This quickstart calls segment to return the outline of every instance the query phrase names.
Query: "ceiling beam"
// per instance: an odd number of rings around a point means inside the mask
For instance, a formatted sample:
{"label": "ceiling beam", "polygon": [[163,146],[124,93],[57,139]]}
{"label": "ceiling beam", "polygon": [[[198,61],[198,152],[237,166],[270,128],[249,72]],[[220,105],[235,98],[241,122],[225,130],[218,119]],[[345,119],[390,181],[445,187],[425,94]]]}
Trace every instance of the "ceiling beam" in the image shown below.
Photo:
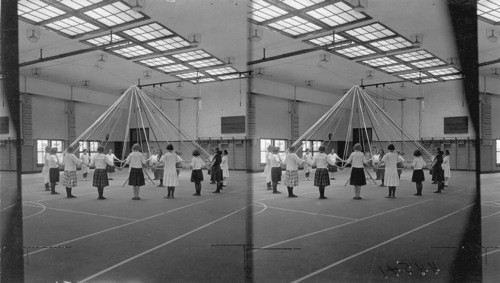
{"label": "ceiling beam", "polygon": [[488,61],[481,63],[478,64],[478,67],[481,67],[490,65],[498,63],[500,63],[500,57],[499,59]]}

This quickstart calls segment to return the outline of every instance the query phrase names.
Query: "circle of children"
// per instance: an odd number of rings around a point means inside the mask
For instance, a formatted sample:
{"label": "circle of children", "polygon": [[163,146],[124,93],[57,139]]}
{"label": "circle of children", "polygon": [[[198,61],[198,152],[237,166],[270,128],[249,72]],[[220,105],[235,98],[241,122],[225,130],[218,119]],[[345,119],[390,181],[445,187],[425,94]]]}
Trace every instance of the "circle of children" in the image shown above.
{"label": "circle of children", "polygon": [[[327,155],[325,146],[320,146],[317,153],[313,156],[308,148],[302,158],[298,157],[295,146],[290,147],[283,160],[279,154],[279,149],[272,146],[267,147],[265,174],[268,191],[272,190],[274,194],[282,193],[276,189],[281,180],[282,172],[281,166],[285,163],[284,183],[287,187],[289,197],[297,197],[293,192],[293,188],[298,185],[299,176],[298,171],[299,164],[304,166],[305,178],[308,182],[312,166],[317,166],[314,175],[314,186],[319,187],[319,199],[326,199],[325,188],[330,185],[330,180],[334,180],[333,173],[339,169],[343,170],[348,164],[352,166],[349,183],[354,186],[354,200],[362,199],[360,195],[362,186],[366,185],[366,177],[365,172],[369,174],[365,167],[371,167],[376,173],[377,179],[382,181],[381,187],[388,187],[389,192],[387,198],[395,198],[396,187],[399,186],[399,180],[405,161],[403,157],[395,151],[395,146],[391,143],[387,148],[387,153],[380,149],[368,159],[362,151],[362,146],[358,143],[353,146],[353,151],[347,160],[340,159],[333,149],[331,153]],[[423,184],[425,178],[423,168],[429,168],[433,183],[439,185],[435,193],[440,193],[448,184],[450,173],[449,152],[436,148],[433,153],[428,166],[419,149],[414,151],[414,159],[408,167],[413,167],[412,182],[416,182],[416,191],[415,196],[422,196]],[[337,160],[343,162],[344,166],[337,166]]]}
{"label": "circle of children", "polygon": [[[145,185],[145,175],[150,178],[144,169],[150,168],[155,176],[154,180],[160,180],[158,187],[167,187],[167,198],[174,198],[175,187],[180,183],[178,177],[181,168],[192,168],[190,181],[195,183],[195,196],[200,196],[203,178],[202,168],[208,168],[211,176],[211,184],[217,184],[217,189],[212,193],[219,193],[226,185],[229,174],[227,159],[227,151],[222,152],[216,147],[214,151],[215,155],[211,156],[205,162],[201,159],[199,150],[193,150],[193,157],[190,163],[183,165],[184,162],[171,144],[167,145],[165,154],[159,149],[151,148],[151,156],[147,159],[142,152],[139,144],[133,144],[131,152],[125,160],[119,160],[110,149],[108,154],[104,154],[104,146],[97,147],[97,153],[90,157],[86,149],[82,150],[82,154],[79,159],[74,153],[78,149],[78,145],[68,148],[63,155],[62,162],[57,157],[58,148],[45,147],[44,166],[42,172],[46,191],[51,191],[51,194],[59,194],[56,190],[56,185],[60,180],[59,176],[60,166],[65,166],[61,182],[66,189],[67,198],[75,198],[71,189],[77,186],[77,165],[81,165],[84,180],[86,182],[90,167],[95,167],[92,186],[97,188],[99,200],[107,199],[103,195],[105,187],[109,186],[109,180],[113,180],[112,175],[116,169],[120,170],[129,164],[129,170],[128,184],[133,187],[133,200],[139,200],[140,187]],[[113,161],[121,162],[121,166],[117,167]]]}

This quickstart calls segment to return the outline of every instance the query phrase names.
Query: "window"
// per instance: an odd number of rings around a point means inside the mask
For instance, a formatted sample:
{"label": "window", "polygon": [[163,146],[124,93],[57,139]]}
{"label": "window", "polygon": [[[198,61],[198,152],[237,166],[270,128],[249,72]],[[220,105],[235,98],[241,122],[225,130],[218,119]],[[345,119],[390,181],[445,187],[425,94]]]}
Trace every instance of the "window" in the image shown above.
{"label": "window", "polygon": [[500,166],[500,139],[497,139],[496,142],[496,165],[499,166]]}
{"label": "window", "polygon": [[79,150],[81,155],[83,153],[83,149],[87,149],[90,157],[97,153],[97,149],[99,145],[99,142],[95,141],[80,141]]}
{"label": "window", "polygon": [[302,147],[302,152],[304,153],[306,149],[308,149],[310,150],[313,157],[316,152],[319,152],[319,147],[323,145],[323,141],[304,141]]}
{"label": "window", "polygon": [[43,165],[44,161],[45,148],[46,146],[50,146],[51,148],[56,147],[57,147],[58,151],[57,156],[60,162],[62,162],[62,157],[63,157],[62,153],[63,147],[63,141],[61,140],[37,140],[37,164],[39,165]]}
{"label": "window", "polygon": [[260,142],[260,163],[263,164],[266,162],[267,147],[271,145],[271,146],[278,147],[279,149],[279,154],[281,158],[284,158],[284,151],[287,149],[286,144],[286,140],[270,139],[261,139]]}

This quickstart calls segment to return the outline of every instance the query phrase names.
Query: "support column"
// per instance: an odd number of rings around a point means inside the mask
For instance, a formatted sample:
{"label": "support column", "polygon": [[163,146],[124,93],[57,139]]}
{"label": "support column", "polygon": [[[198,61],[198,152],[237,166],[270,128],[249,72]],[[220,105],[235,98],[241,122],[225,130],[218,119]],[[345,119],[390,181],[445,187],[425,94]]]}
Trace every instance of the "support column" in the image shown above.
{"label": "support column", "polygon": [[289,109],[291,125],[291,137],[292,142],[296,141],[300,136],[299,129],[299,121],[298,106],[298,102],[296,101],[291,101],[289,104]]}
{"label": "support column", "polygon": [[403,143],[404,137],[403,129],[404,119],[404,101],[406,101],[406,99],[399,99],[399,100],[401,103],[401,152],[404,152],[404,141]]}
{"label": "support column", "polygon": [[0,244],[1,250],[0,254],[1,276],[2,282],[24,282],[23,241],[22,196],[21,178],[22,166],[22,160],[21,156],[22,148],[21,140],[22,136],[21,128],[20,111],[19,71],[18,66],[19,62],[18,29],[18,11],[17,7],[18,1],[2,1],[0,9],[0,32],[1,44],[0,48],[1,66],[1,73],[4,79],[3,88],[3,92],[6,98],[10,115],[16,136],[15,143],[16,167],[17,172],[1,172],[2,176],[0,183],[1,197],[0,212],[1,216],[0,223]]}

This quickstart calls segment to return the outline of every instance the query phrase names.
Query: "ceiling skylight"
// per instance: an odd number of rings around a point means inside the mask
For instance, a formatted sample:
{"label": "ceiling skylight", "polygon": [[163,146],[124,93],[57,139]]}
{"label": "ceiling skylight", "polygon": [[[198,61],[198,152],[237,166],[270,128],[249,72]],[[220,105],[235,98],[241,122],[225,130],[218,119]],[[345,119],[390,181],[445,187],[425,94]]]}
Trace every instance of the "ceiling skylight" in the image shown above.
{"label": "ceiling skylight", "polygon": [[412,68],[406,65],[400,64],[396,65],[389,66],[381,67],[380,68],[380,69],[388,73],[400,72],[405,71],[412,70]]}
{"label": "ceiling skylight", "polygon": [[380,39],[395,35],[395,33],[382,25],[378,23],[377,23],[357,28],[345,31],[345,33],[346,33],[364,42],[369,41]]}
{"label": "ceiling skylight", "polygon": [[422,61],[413,62],[409,63],[413,65],[416,67],[421,69],[426,68],[438,66],[447,64],[445,62],[439,59],[435,58],[435,59],[426,60]]}
{"label": "ceiling skylight", "polygon": [[218,76],[219,79],[222,80],[239,79],[237,78],[245,77],[245,75],[243,74],[230,74],[232,75],[228,75]]}
{"label": "ceiling skylight", "polygon": [[251,18],[256,21],[258,22],[262,22],[273,19],[280,16],[287,14],[288,14],[288,12],[262,0],[251,0],[251,2],[249,6],[250,8]]}
{"label": "ceiling skylight", "polygon": [[493,0],[479,0],[477,3],[477,14],[479,18],[488,22],[491,22],[495,24],[500,24],[500,2]]}
{"label": "ceiling skylight", "polygon": [[235,73],[239,72],[235,69],[231,67],[226,67],[222,68],[219,68],[207,70],[204,71],[207,73],[213,76],[227,74],[231,73]]}
{"label": "ceiling skylight", "polygon": [[153,53],[153,51],[147,49],[139,45],[132,45],[122,48],[116,49],[110,50],[110,51],[122,56],[129,58],[137,57]]}
{"label": "ceiling skylight", "polygon": [[202,77],[206,76],[202,73],[196,72],[189,72],[191,73],[187,73],[175,75],[176,76],[183,79],[189,79],[198,77]]}
{"label": "ceiling skylight", "polygon": [[342,49],[335,50],[334,52],[338,53],[347,57],[352,58],[360,57],[370,55],[376,53],[376,52],[361,45],[357,45],[355,46],[354,46]]}
{"label": "ceiling skylight", "polygon": [[400,77],[406,79],[417,79],[421,77],[426,77],[428,76],[424,73],[420,72],[412,72],[414,73],[410,73],[398,75]]}
{"label": "ceiling skylight", "polygon": [[211,55],[200,49],[201,50],[196,50],[182,53],[174,54],[171,56],[179,60],[184,61],[189,61],[201,59],[205,58],[212,57]]}
{"label": "ceiling skylight", "polygon": [[456,74],[454,75],[443,76],[440,78],[446,81],[451,80],[463,79],[462,78],[464,77],[460,74]]}
{"label": "ceiling skylight", "polygon": [[446,75],[458,73],[461,72],[457,69],[452,67],[448,68],[444,68],[440,69],[430,70],[428,72],[435,76]]}
{"label": "ceiling skylight", "polygon": [[57,2],[62,4],[74,10],[78,10],[95,4],[104,1],[102,0],[58,0]]}
{"label": "ceiling skylight", "polygon": [[439,81],[438,79],[434,78],[426,78],[428,79],[417,80],[413,80],[413,82],[417,84],[430,83]]}
{"label": "ceiling skylight", "polygon": [[[332,44],[334,38],[332,34],[329,35],[313,38],[306,41],[316,45],[321,46],[325,45]],[[335,38],[334,43],[336,43],[341,42],[346,40],[346,38],[340,35],[336,34],[335,33]]]}
{"label": "ceiling skylight", "polygon": [[326,0],[284,0],[281,2],[295,9],[300,10],[304,8],[309,7],[311,6],[325,1]]}
{"label": "ceiling skylight", "polygon": [[118,35],[114,34],[112,36],[110,35],[106,35],[93,38],[85,40],[82,41],[84,42],[95,46],[99,46],[109,44],[111,43],[111,40],[113,40],[113,42],[119,42],[124,40],[124,38]]}
{"label": "ceiling skylight", "polygon": [[323,29],[321,27],[310,22],[304,19],[297,16],[292,17],[288,18],[268,24],[271,27],[293,36],[296,36]]}
{"label": "ceiling skylight", "polygon": [[396,57],[406,62],[416,61],[434,57],[433,55],[424,50],[419,50],[417,51],[400,54],[394,55]]}
{"label": "ceiling skylight", "polygon": [[174,37],[168,38],[167,39],[163,39],[152,42],[147,43],[147,44],[156,49],[160,51],[166,51],[170,50],[179,49],[191,46],[189,42],[178,36]]}
{"label": "ceiling skylight", "polygon": [[379,57],[381,58],[377,58],[361,61],[364,63],[371,66],[375,67],[387,65],[390,65],[398,63],[398,62],[388,57]]}
{"label": "ceiling skylight", "polygon": [[46,24],[47,28],[48,27],[70,36],[74,36],[86,33],[97,30],[100,28],[79,18],[74,16],[71,17],[67,18],[57,21]]}
{"label": "ceiling skylight", "polygon": [[334,27],[357,21],[367,17],[363,14],[353,10],[353,8],[342,1],[340,1],[327,6],[325,6],[311,11],[305,12],[310,16],[321,21],[331,27]]}
{"label": "ceiling skylight", "polygon": [[386,52],[394,50],[407,48],[412,47],[412,43],[406,39],[402,37],[394,37],[396,38],[391,38],[378,41],[374,42],[372,42],[369,44],[383,51],[384,52]]}
{"label": "ceiling skylight", "polygon": [[189,67],[186,66],[181,64],[173,64],[175,65],[170,65],[159,67],[158,68],[158,69],[163,71],[167,73],[177,72],[187,70],[189,70]]}
{"label": "ceiling skylight", "polygon": [[223,62],[216,58],[210,58],[208,59],[201,60],[197,61],[194,61],[188,62],[188,64],[196,68],[202,68],[212,66],[225,64]]}
{"label": "ceiling skylight", "polygon": [[200,78],[202,79],[194,80],[190,80],[190,82],[194,84],[199,83],[203,83],[212,82],[216,80],[213,78]]}
{"label": "ceiling skylight", "polygon": [[126,30],[122,31],[124,33],[134,38],[139,41],[146,41],[164,37],[169,36],[173,34],[171,31],[157,23],[153,23],[145,25]]}
{"label": "ceiling skylight", "polygon": [[171,64],[176,63],[172,60],[167,58],[167,57],[162,56],[160,57],[159,57],[148,59],[137,61],[140,63],[148,66],[153,67]]}
{"label": "ceiling skylight", "polygon": [[84,14],[92,18],[109,27],[111,27],[127,23],[132,22],[145,17],[144,15],[138,12],[134,11],[129,7],[122,2],[118,1],[89,11],[84,12]]}
{"label": "ceiling skylight", "polygon": [[19,16],[35,23],[39,23],[56,17],[62,15],[66,14],[66,12],[59,9],[55,7],[40,1],[41,0],[21,0],[18,4],[18,14]]}

